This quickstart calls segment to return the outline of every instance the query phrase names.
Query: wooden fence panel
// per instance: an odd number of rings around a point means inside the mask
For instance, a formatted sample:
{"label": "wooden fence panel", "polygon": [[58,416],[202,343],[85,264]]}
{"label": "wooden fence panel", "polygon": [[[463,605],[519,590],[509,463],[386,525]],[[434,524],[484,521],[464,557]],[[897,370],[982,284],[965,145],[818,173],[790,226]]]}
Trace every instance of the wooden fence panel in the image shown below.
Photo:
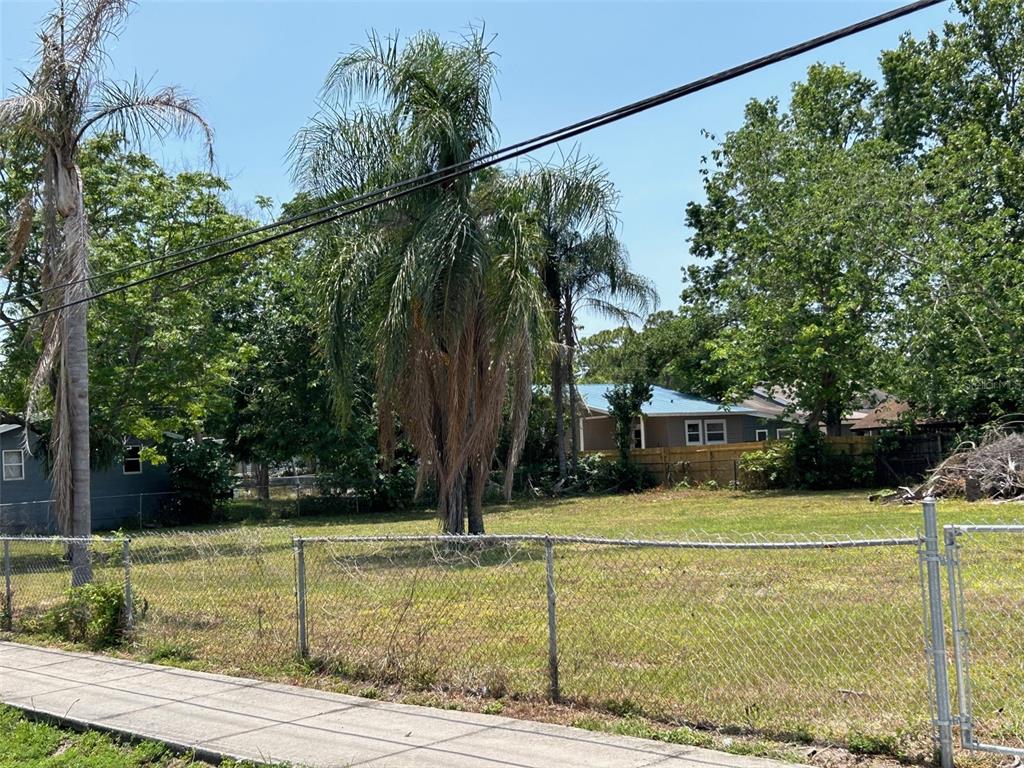
{"label": "wooden fence panel", "polygon": [[[634,449],[630,452],[631,459],[647,469],[661,485],[673,485],[683,482],[701,484],[713,481],[723,487],[739,485],[739,460],[744,453],[763,449],[766,445],[765,441],[706,446],[669,447]],[[859,455],[871,452],[874,438],[864,436],[828,437],[828,442],[839,451],[853,455]],[[588,455],[598,454],[615,459],[617,451],[584,451]]]}

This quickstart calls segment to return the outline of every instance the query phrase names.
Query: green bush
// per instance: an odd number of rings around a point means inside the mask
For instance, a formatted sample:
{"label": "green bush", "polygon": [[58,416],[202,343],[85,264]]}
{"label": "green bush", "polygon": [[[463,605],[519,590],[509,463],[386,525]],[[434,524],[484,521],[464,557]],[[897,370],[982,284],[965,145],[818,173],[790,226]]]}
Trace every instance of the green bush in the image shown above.
{"label": "green bush", "polygon": [[820,432],[799,430],[793,439],[770,443],[764,449],[744,453],[739,461],[741,483],[746,489],[761,490],[792,488],[800,490],[828,490],[869,486],[875,483],[875,463],[873,454],[855,456],[836,450]]}
{"label": "green bush", "polygon": [[753,490],[767,490],[791,487],[793,483],[793,469],[792,442],[787,440],[768,444],[763,449],[747,452],[741,455],[738,466],[741,485],[745,488]]}
{"label": "green bush", "polygon": [[633,462],[610,459],[599,454],[580,457],[576,474],[571,480],[572,489],[582,492],[638,492],[656,486],[656,479],[642,466]]}
{"label": "green bush", "polygon": [[[69,642],[85,644],[94,651],[119,645],[125,638],[126,623],[123,586],[116,583],[89,583],[84,585],[67,589],[61,602],[52,607],[30,624],[30,630],[51,636]],[[135,597],[133,608],[138,615],[139,599]]]}
{"label": "green bush", "polygon": [[219,443],[211,439],[189,439],[170,443],[167,453],[172,486],[176,492],[174,500],[163,513],[166,519],[161,522],[176,524],[194,524],[216,521],[225,502],[231,498],[234,483],[231,458]]}

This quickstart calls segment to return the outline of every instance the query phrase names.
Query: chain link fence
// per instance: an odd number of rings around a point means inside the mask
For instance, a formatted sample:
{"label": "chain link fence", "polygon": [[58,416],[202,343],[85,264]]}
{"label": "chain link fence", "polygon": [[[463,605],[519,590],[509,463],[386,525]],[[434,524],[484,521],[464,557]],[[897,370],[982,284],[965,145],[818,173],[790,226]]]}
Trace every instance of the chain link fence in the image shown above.
{"label": "chain link fence", "polygon": [[3,591],[0,595],[0,631],[34,631],[38,619],[60,602],[71,585],[71,560],[73,547],[80,547],[86,556],[94,583],[112,583],[123,584],[125,579],[124,546],[121,540],[110,538],[79,539],[51,537],[0,537],[0,568],[3,580]]}
{"label": "chain link fence", "polygon": [[[292,538],[288,528],[267,527],[87,540],[93,580],[129,590],[136,600],[130,652],[147,660],[196,664],[228,673],[280,677],[303,655],[312,667],[369,686],[393,686],[393,690],[546,700],[693,725],[735,729],[783,738],[886,744],[896,735],[927,753],[930,733],[959,724],[965,747],[1024,748],[1024,653],[1017,630],[1024,615],[1024,526],[947,526],[945,560],[939,553],[932,506],[925,537],[878,530],[860,538],[805,536],[726,536],[698,532],[674,542],[543,536]],[[33,632],[36,620],[62,600],[71,582],[70,547],[84,541],[48,538],[1,538],[4,588],[0,610],[0,631]],[[955,717],[944,678],[947,657],[956,662]],[[953,599],[943,605],[937,584],[940,564],[947,566]],[[945,626],[952,626],[952,654],[944,647]],[[927,571],[929,591],[922,591],[921,575]]]}
{"label": "chain link fence", "polygon": [[467,537],[325,538],[300,540],[304,569],[306,631],[309,654],[361,680],[418,687],[449,686],[485,695],[554,696],[574,703],[700,725],[728,726],[775,735],[831,740],[860,734],[880,736],[909,730],[927,734],[929,715],[924,656],[917,537],[764,539],[697,534],[685,541],[663,542],[516,536]]}

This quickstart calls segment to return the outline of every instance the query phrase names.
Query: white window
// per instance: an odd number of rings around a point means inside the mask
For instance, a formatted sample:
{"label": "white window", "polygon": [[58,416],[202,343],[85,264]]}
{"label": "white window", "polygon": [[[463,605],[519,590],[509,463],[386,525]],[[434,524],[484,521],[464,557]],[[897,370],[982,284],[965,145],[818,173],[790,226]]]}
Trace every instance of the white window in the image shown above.
{"label": "white window", "polygon": [[685,421],[685,439],[686,445],[700,445],[703,443],[701,421]]}
{"label": "white window", "polygon": [[124,450],[123,469],[123,474],[140,474],[142,471],[142,464],[140,456],[141,446],[126,446]]}
{"label": "white window", "polygon": [[755,432],[755,441],[768,441],[768,429],[756,429]]}
{"label": "white window", "polygon": [[726,428],[726,424],[725,420],[706,420],[704,423],[704,436],[706,444],[723,444],[727,442]]}
{"label": "white window", "polygon": [[793,428],[781,428],[776,430],[777,439],[791,439],[793,436]]}
{"label": "white window", "polygon": [[5,450],[2,452],[3,466],[3,478],[5,481],[14,480],[24,480],[24,454],[22,449],[17,450]]}

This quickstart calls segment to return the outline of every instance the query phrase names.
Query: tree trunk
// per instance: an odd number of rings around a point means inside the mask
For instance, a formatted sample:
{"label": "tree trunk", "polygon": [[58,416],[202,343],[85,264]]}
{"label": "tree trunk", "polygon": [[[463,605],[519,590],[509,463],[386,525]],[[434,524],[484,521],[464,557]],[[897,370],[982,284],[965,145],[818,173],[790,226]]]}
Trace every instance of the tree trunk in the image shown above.
{"label": "tree trunk", "polygon": [[[68,386],[68,391],[63,401],[68,410],[67,421],[69,432],[66,436],[70,447],[70,534],[77,538],[88,538],[92,535],[91,512],[89,370],[88,352],[87,303],[83,302],[65,310],[61,382],[58,386]],[[84,201],[80,174],[75,166],[63,167],[58,158],[56,191],[58,212],[63,216],[65,258],[69,260],[70,274],[83,277],[88,276],[88,233],[84,210]],[[75,543],[71,549],[72,586],[79,586],[93,580],[89,543]],[[88,296],[88,283],[80,282],[65,290],[64,295],[71,302]]]}
{"label": "tree trunk", "polygon": [[[92,534],[89,422],[89,379],[86,304],[80,304],[68,310],[66,325],[67,336],[66,340],[65,361],[70,389],[68,400],[70,411],[71,471],[72,485],[71,508],[71,535],[77,538],[88,538]],[[79,586],[92,580],[91,558],[88,544],[76,544],[72,549],[72,586]]]}
{"label": "tree trunk", "polygon": [[551,384],[555,418],[556,442],[558,457],[559,478],[564,480],[567,475],[566,462],[563,387],[563,371],[561,351],[555,353],[552,363]]}
{"label": "tree trunk", "polygon": [[445,494],[443,488],[439,488],[438,514],[443,522],[443,533],[447,535],[465,535],[465,494],[466,486],[465,482],[455,482],[451,491]]}
{"label": "tree trunk", "polygon": [[468,532],[472,535],[481,535],[485,533],[482,509],[483,497],[486,489],[487,477],[486,466],[481,462],[475,469],[471,467],[467,478],[468,512]]}
{"label": "tree trunk", "polygon": [[575,340],[575,334],[572,313],[572,302],[567,290],[563,302],[563,334],[565,338],[566,351],[565,378],[568,389],[569,405],[569,419],[568,424],[570,432],[571,458],[571,466],[573,474],[577,472],[579,451],[578,444],[577,406],[577,393],[575,387],[574,362]]}
{"label": "tree trunk", "polygon": [[258,462],[255,466],[255,476],[258,499],[265,501],[270,501],[270,490],[269,467],[266,462]]}

